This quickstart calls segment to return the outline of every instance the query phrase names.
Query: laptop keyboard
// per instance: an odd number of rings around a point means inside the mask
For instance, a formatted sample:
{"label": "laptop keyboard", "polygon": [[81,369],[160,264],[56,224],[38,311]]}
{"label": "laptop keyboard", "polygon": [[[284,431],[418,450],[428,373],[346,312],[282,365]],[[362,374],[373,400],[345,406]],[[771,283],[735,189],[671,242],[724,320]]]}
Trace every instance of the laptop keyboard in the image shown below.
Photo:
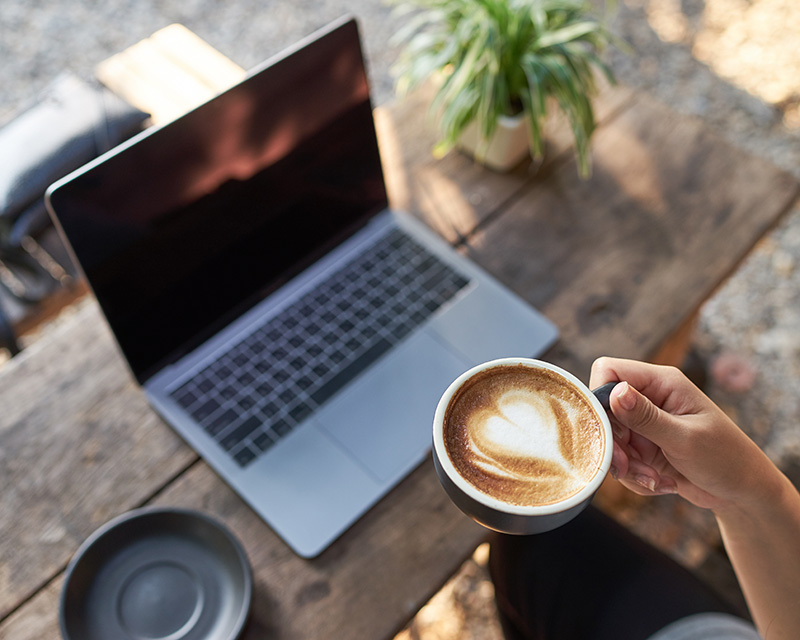
{"label": "laptop keyboard", "polygon": [[367,251],[335,272],[314,289],[235,345],[225,354],[170,394],[241,466],[245,466],[271,447],[395,344],[405,337],[468,284],[468,280],[401,231],[395,229],[381,239]]}

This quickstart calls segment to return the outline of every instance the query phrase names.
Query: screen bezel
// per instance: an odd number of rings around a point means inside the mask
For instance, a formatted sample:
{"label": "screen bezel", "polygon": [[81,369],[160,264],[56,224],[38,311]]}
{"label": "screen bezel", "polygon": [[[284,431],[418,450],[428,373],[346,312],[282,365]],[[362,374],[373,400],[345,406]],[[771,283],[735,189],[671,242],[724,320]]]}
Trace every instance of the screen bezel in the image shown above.
{"label": "screen bezel", "polygon": [[[352,235],[388,206],[388,202],[373,121],[371,115],[372,107],[369,96],[369,86],[356,19],[346,16],[318,31],[254,69],[241,82],[177,119],[146,131],[52,186],[48,191],[46,200],[52,217],[74,258],[98,300],[115,337],[137,381],[142,385],[166,365],[175,362],[205,341],[281,285]],[[328,239],[324,245],[316,248],[315,252],[294,263],[282,275],[280,279],[264,284],[257,292],[227,309],[225,313],[211,320],[156,357],[143,362],[136,356],[142,347],[141,340],[132,341],[121,328],[121,324],[109,310],[109,304],[104,293],[106,285],[94,267],[86,268],[86,248],[77,246],[71,237],[69,220],[62,220],[63,213],[74,204],[69,201],[79,190],[81,183],[98,178],[122,163],[121,159],[134,156],[147,146],[154,147],[167,142],[175,131],[195,119],[202,119],[204,114],[264,77],[296,62],[314,48],[323,48],[340,41],[344,45],[356,47],[366,89],[366,103],[369,109],[370,145],[374,144],[374,156],[380,176],[380,193],[372,207]]]}

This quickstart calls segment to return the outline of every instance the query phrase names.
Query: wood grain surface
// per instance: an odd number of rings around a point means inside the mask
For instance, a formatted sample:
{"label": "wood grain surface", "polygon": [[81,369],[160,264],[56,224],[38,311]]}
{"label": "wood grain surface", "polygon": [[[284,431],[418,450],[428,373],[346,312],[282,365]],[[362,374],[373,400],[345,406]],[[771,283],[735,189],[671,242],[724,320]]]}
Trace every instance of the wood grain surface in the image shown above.
{"label": "wood grain surface", "polygon": [[128,371],[94,302],[86,305],[56,331],[20,354],[0,370],[0,487],[0,610],[0,619],[60,571],[83,539],[111,517],[147,501],[169,479],[197,460],[197,455],[156,416]]}
{"label": "wood grain surface", "polygon": [[[196,508],[224,521],[243,542],[255,572],[254,606],[246,638],[387,638],[397,631],[464,561],[487,534],[450,504],[426,461],[316,560],[299,559],[150,408],[125,366],[94,301],[89,301],[71,318],[0,371],[0,638],[58,639],[57,602],[65,567],[78,546],[94,529],[116,515],[148,503]],[[426,103],[420,96],[375,112],[392,201],[413,212],[551,318],[562,329],[561,341],[545,356],[586,380],[591,360],[603,353],[646,359],[683,324],[797,197],[797,182],[762,160],[735,151],[695,120],[675,113],[646,96],[616,87],[597,101],[601,125],[594,140],[594,172],[590,181],[580,181],[562,127],[553,126],[547,159],[535,173],[528,162],[506,175],[486,171],[458,152],[436,161],[429,154],[436,137],[425,117]]]}
{"label": "wood grain surface", "polygon": [[757,158],[744,154],[708,131],[700,120],[679,115],[645,95],[637,95],[632,105],[596,134],[593,143],[594,172],[590,181],[578,180],[572,159],[544,171],[503,213],[469,239],[470,256],[560,325],[562,342],[579,358],[580,368],[586,372],[593,359],[603,354],[649,359],[736,267],[755,243],[795,201],[799,189],[794,177]]}

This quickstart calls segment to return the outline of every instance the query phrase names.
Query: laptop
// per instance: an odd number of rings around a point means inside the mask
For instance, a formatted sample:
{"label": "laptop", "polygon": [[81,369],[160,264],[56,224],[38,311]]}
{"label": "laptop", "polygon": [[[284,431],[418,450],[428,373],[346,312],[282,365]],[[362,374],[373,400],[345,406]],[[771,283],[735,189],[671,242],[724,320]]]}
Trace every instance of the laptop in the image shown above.
{"label": "laptop", "polygon": [[389,210],[356,20],[345,16],[254,70],[240,83],[174,121],[146,131],[51,186],[46,196],[50,213],[90,285],[130,369],[154,408],[301,557],[315,557],[430,454],[432,417],[440,394],[457,375],[474,364],[497,357],[540,354],[558,338],[553,324],[457,252],[410,214]]}

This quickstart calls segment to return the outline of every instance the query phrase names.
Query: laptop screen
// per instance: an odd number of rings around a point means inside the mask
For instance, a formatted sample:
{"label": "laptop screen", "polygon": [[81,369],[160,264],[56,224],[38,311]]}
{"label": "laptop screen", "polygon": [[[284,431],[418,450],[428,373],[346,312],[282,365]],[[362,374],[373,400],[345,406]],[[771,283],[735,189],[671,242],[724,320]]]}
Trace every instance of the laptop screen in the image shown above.
{"label": "laptop screen", "polygon": [[56,187],[49,195],[51,208],[85,274],[134,373],[140,384],[164,365],[179,358],[349,236],[388,205],[356,23],[351,20],[268,63],[238,85],[178,119],[145,134]]}

